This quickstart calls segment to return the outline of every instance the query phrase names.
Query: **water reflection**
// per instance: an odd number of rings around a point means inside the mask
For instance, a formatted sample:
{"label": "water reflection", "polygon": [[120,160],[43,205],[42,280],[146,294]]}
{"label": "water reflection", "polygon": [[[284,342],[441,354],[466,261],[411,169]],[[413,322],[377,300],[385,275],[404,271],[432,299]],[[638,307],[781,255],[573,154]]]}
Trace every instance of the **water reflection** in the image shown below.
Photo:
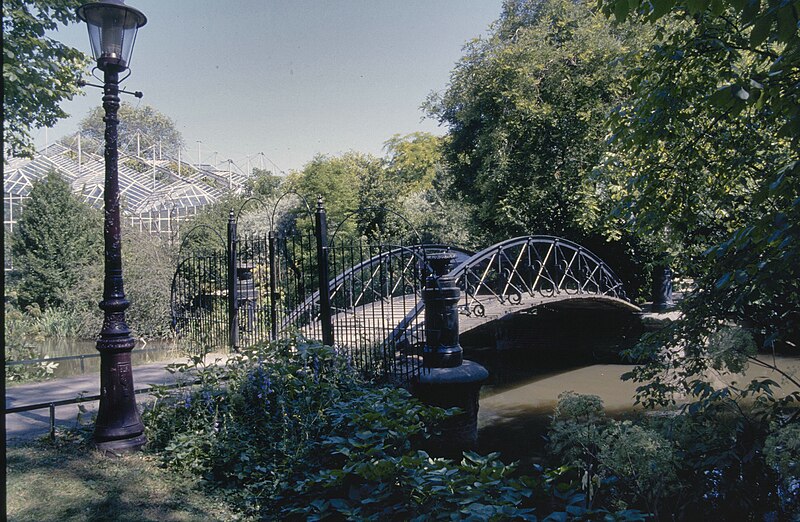
{"label": "water reflection", "polygon": [[[99,372],[100,362],[95,341],[86,341],[67,339],[48,339],[46,340],[28,340],[25,344],[36,349],[38,358],[48,358],[72,356],[87,356],[68,360],[59,360],[53,375],[56,378]],[[180,351],[172,341],[156,340],[138,341],[131,353],[132,365],[138,365],[159,362],[173,359],[180,356]]]}

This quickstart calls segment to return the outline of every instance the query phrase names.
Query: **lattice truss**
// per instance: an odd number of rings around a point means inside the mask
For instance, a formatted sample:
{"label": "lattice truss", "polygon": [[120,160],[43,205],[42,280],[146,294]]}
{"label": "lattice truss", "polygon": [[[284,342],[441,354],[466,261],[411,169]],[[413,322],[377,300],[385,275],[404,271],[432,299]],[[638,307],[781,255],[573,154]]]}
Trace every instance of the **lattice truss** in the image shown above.
{"label": "lattice truss", "polygon": [[[123,218],[140,230],[170,238],[175,237],[182,223],[195,216],[202,207],[217,202],[225,192],[242,192],[247,177],[239,172],[220,171],[209,165],[198,166],[163,156],[159,159],[133,156],[120,151],[118,168]],[[71,137],[50,145],[36,153],[33,158],[9,158],[4,166],[4,227],[6,234],[12,234],[34,181],[42,179],[51,171],[55,171],[69,183],[74,193],[94,207],[103,208],[104,164],[102,144],[84,138],[79,146],[77,138]],[[5,268],[10,269],[10,259],[6,251]]]}

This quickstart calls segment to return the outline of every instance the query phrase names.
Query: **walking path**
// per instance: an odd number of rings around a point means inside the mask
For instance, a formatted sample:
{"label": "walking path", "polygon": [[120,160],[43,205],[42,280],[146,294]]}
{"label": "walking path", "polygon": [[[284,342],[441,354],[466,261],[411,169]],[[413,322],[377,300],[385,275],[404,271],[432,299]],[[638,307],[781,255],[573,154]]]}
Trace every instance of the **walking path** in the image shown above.
{"label": "walking path", "polygon": [[[39,383],[18,385],[6,388],[5,409],[29,405],[74,399],[84,396],[92,396],[100,394],[100,376],[98,371],[90,375],[83,375],[58,379]],[[46,407],[41,409],[5,415],[6,427],[5,435],[7,444],[29,440],[49,434],[50,425],[50,409]],[[171,373],[166,368],[167,364],[185,362],[187,359],[177,359],[169,361],[134,366],[132,371],[135,390],[147,389],[154,385],[173,384],[186,378],[184,374]],[[81,419],[88,423],[98,408],[98,401],[88,401],[79,404],[85,409],[85,413],[80,412],[78,403],[55,407],[55,424],[60,427],[75,427]],[[141,405],[149,396],[144,393],[137,396],[137,403]],[[212,361],[222,356],[209,354],[207,360]]]}

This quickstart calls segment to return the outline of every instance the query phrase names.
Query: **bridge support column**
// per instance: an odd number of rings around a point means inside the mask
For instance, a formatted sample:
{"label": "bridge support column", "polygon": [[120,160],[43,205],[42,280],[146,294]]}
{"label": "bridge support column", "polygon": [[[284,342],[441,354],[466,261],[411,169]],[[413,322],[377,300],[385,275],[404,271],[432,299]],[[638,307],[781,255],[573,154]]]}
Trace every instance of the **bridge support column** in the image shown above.
{"label": "bridge support column", "polygon": [[474,450],[477,446],[477,420],[480,388],[488,376],[488,371],[477,363],[463,360],[463,351],[459,343],[459,321],[457,305],[461,293],[454,279],[446,276],[449,266],[456,256],[447,252],[426,256],[433,273],[428,276],[422,294],[425,305],[425,326],[426,342],[423,352],[423,367],[419,379],[413,386],[413,394],[424,403],[444,408],[459,407],[463,412],[450,418],[439,427],[440,435],[429,442],[426,449],[434,456],[457,458],[466,450]]}

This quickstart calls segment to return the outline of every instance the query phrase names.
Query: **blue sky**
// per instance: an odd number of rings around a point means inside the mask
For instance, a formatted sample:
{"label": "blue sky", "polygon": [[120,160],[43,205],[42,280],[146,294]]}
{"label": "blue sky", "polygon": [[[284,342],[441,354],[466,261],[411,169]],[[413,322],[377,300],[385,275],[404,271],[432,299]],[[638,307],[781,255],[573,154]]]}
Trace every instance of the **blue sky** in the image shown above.
{"label": "blue sky", "polygon": [[[262,161],[256,154],[263,153],[271,169],[299,169],[317,153],[338,154],[353,150],[381,155],[383,142],[394,134],[427,131],[441,134],[445,131],[419,109],[429,93],[443,90],[466,42],[485,33],[500,14],[502,0],[232,0],[228,1],[184,0],[128,0],[128,4],[144,12],[149,22],[139,32],[130,67],[132,74],[122,87],[145,92],[142,101],[126,96],[128,102],[151,105],[174,119],[186,142],[187,161],[197,161],[199,139],[202,162],[226,162],[229,158],[244,169],[249,154],[253,166]],[[40,129],[35,135],[38,146],[77,130],[78,122],[93,108],[101,104],[101,90],[86,87],[86,94],[62,105],[71,116],[46,133]],[[76,24],[59,30],[55,38],[89,53],[90,49],[85,26]]]}

